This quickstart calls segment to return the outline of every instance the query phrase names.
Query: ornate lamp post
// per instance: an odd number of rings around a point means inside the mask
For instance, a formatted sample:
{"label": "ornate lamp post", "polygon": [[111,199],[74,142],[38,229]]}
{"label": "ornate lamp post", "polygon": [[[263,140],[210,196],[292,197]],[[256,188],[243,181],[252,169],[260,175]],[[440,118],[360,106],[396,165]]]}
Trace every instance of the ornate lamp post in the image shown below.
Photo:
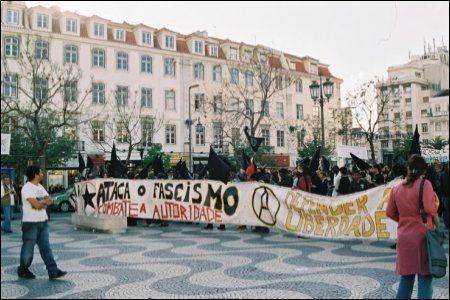
{"label": "ornate lamp post", "polygon": [[325,99],[323,98],[324,94],[329,103],[329,99],[333,94],[333,83],[328,77],[324,83],[322,83],[322,77],[320,74],[319,79],[319,84],[315,79],[309,87],[311,95],[315,105],[317,100],[319,101],[321,112],[321,133],[322,137],[321,140],[321,144],[322,152],[324,151],[325,147],[324,121],[324,115],[323,108]]}

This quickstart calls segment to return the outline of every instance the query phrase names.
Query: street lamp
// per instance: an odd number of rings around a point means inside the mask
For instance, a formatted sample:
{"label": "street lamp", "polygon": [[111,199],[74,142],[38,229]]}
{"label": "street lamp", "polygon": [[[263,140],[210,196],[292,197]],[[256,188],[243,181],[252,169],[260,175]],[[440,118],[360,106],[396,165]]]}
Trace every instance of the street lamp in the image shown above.
{"label": "street lamp", "polygon": [[324,83],[322,83],[322,77],[323,76],[319,75],[319,84],[315,79],[309,87],[311,95],[315,105],[317,100],[319,101],[321,110],[321,133],[322,137],[321,142],[322,154],[326,146],[325,145],[324,122],[324,114],[323,110],[324,100],[323,96],[324,94],[328,101],[333,94],[333,83],[328,77]]}
{"label": "street lamp", "polygon": [[189,130],[189,168],[192,173],[193,171],[193,166],[192,161],[193,163],[192,156],[192,139],[191,128],[192,124],[191,115],[191,89],[199,87],[199,84],[195,84],[190,86],[189,87],[189,118],[188,122]]}

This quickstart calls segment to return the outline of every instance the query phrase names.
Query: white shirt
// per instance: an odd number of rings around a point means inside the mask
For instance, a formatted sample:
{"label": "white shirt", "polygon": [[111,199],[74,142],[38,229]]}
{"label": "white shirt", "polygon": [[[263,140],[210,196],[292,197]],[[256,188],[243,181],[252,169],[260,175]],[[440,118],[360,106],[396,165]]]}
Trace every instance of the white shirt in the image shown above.
{"label": "white shirt", "polygon": [[[12,193],[9,194],[10,200],[10,205],[13,206],[15,205],[14,197],[16,195]],[[2,183],[1,186],[1,197],[2,199],[5,194],[5,190],[4,188],[5,184]],[[11,189],[15,191],[15,190],[11,183],[8,187],[11,191]]]}
{"label": "white shirt", "polygon": [[22,222],[40,222],[47,221],[48,217],[45,209],[34,209],[31,205],[27,198],[36,198],[38,201],[49,195],[45,189],[41,184],[35,185],[31,182],[27,182],[22,189],[23,209],[23,217]]}

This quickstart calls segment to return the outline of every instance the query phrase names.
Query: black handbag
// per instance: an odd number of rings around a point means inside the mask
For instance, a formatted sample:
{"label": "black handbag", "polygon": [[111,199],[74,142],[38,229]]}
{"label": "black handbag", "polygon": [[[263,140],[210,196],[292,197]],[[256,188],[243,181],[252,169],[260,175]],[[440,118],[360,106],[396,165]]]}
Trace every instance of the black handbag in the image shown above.
{"label": "black handbag", "polygon": [[[440,231],[437,226],[435,231],[430,230],[427,225],[426,233],[427,245],[428,253],[429,271],[431,275],[435,278],[443,278],[446,274],[447,260],[446,253],[444,249],[443,244],[445,237],[444,233]],[[423,190],[425,179],[422,179],[420,184],[419,201],[420,215],[421,213],[422,220],[426,227],[427,223],[427,215],[424,209],[423,198]],[[433,223],[435,223],[434,218],[433,219]]]}

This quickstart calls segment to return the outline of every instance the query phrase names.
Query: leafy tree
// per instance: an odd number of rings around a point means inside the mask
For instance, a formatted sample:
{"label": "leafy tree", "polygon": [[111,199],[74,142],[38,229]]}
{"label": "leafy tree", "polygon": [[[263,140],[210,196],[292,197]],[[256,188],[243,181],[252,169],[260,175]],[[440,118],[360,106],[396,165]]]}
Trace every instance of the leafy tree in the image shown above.
{"label": "leafy tree", "polygon": [[[144,166],[149,163],[154,161],[156,157],[157,154],[161,153],[162,148],[162,144],[156,143],[157,144],[152,144],[152,145],[148,150],[146,154],[143,159],[143,164]],[[164,153],[162,158],[165,171],[169,170],[170,166],[170,155]]]}
{"label": "leafy tree", "polygon": [[413,138],[413,135],[407,135],[400,140],[397,146],[394,146],[394,150],[393,148],[395,158],[399,158],[401,157],[405,160],[407,160],[411,146]]}
{"label": "leafy tree", "polygon": [[436,137],[432,139],[425,145],[423,146],[430,148],[438,150],[442,150],[443,149],[449,144],[447,140],[439,136],[436,136]]}
{"label": "leafy tree", "polygon": [[[310,159],[314,155],[317,149],[317,148],[321,146],[320,140],[318,139],[315,139],[305,142],[304,147],[298,149],[298,154],[301,159],[309,157]],[[326,157],[327,158],[331,157],[333,150],[331,145],[325,145],[325,149],[322,150],[322,155]]]}
{"label": "leafy tree", "polygon": [[[276,161],[266,154],[272,154],[274,147],[268,146],[261,146],[255,156],[255,162],[258,167],[267,167],[271,168],[276,167]],[[251,158],[254,152],[253,152],[252,148],[248,146],[249,147],[240,147],[236,148],[233,156],[229,157],[229,161],[234,164],[237,170],[242,169],[243,167],[243,152]]]}

